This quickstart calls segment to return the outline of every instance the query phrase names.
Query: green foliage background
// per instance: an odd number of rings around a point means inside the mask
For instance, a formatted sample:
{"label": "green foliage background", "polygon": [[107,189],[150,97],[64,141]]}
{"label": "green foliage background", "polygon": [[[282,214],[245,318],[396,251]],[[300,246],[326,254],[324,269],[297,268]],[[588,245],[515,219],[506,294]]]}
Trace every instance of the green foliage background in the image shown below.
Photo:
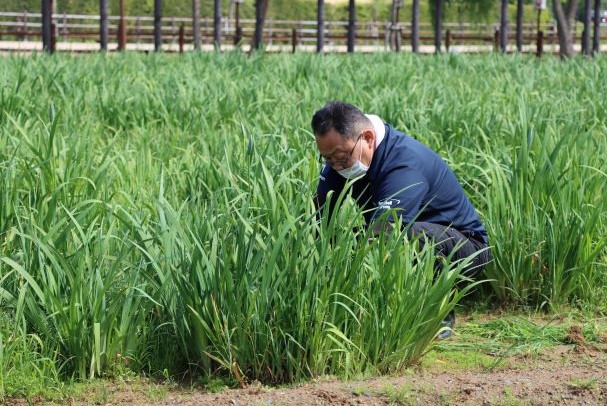
{"label": "green foliage background", "polygon": [[[453,0],[446,3],[445,14],[445,21],[452,22],[499,21],[499,2],[488,0]],[[267,17],[275,19],[300,20],[316,20],[316,0],[271,0]],[[378,0],[375,12],[373,2],[357,2],[357,20],[362,21],[371,21],[376,13],[378,21],[390,21],[391,0]],[[97,1],[83,0],[57,0],[57,11],[76,14],[95,14],[99,13]],[[26,10],[36,12],[40,10],[40,0],[5,0],[0,3],[0,11],[17,11]],[[191,2],[187,0],[164,1],[163,7],[165,16],[191,16]],[[152,15],[154,0],[125,0],[125,7],[128,15]],[[347,20],[347,1],[336,4],[325,4],[326,20]],[[254,0],[246,0],[241,7],[243,18],[253,19],[255,15],[254,6]],[[213,0],[201,0],[201,17],[213,18]],[[422,22],[431,22],[429,1],[420,1],[420,14]],[[525,8],[525,19],[529,22],[535,21],[536,14],[529,0]],[[406,2],[405,6],[401,11],[401,21],[411,21],[411,2]],[[110,14],[118,15],[118,0],[110,0]],[[222,13],[227,14],[231,3],[229,0],[223,0]],[[514,21],[515,4],[510,5],[511,20]]]}

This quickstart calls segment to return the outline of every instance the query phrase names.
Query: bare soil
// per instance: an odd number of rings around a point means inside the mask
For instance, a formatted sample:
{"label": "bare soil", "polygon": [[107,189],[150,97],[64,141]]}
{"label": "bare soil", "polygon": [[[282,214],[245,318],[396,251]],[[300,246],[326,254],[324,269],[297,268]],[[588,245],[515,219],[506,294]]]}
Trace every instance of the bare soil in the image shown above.
{"label": "bare soil", "polygon": [[291,387],[272,388],[253,383],[244,389],[229,389],[217,394],[191,390],[168,391],[161,399],[152,400],[145,391],[116,390],[108,400],[107,404],[186,405],[384,405],[392,404],[401,405],[607,405],[607,345],[589,345],[572,331],[572,344],[553,347],[538,354],[506,358],[499,368],[482,367],[470,369],[458,369],[456,365],[448,365],[438,357],[429,365],[424,365],[408,370],[402,375],[350,381],[343,381],[327,379]]}
{"label": "bare soil", "polygon": [[[227,389],[211,394],[203,389],[155,383],[151,381],[105,381],[89,388],[83,396],[63,400],[58,404],[85,405],[227,405],[231,406],[242,405],[607,405],[607,336],[601,335],[599,342],[585,340],[581,327],[571,326],[562,344],[536,351],[524,351],[512,356],[491,356],[479,351],[461,350],[435,351],[425,356],[420,365],[410,368],[399,375],[344,381],[326,377],[304,384],[281,387],[268,387],[254,382],[241,389]],[[48,403],[41,399],[8,399],[8,404],[37,404]],[[455,335],[454,346],[468,339]]]}

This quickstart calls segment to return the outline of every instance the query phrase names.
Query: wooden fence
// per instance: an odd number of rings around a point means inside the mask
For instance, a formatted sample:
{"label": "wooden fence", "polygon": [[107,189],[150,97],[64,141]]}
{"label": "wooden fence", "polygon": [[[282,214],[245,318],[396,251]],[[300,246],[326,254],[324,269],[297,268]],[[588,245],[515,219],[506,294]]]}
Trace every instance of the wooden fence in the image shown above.
{"label": "wooden fence", "polygon": [[[100,35],[100,15],[53,14],[52,19],[52,49],[91,52],[99,49]],[[317,21],[267,20],[264,28],[264,47],[271,51],[315,51],[317,39]],[[442,47],[447,50],[456,50],[460,52],[473,52],[499,50],[499,24],[444,23]],[[389,22],[356,22],[356,51],[401,50],[410,50],[411,26],[406,22],[392,27]],[[228,49],[238,46],[248,47],[253,36],[256,21],[248,19],[237,20],[223,17],[221,25],[221,41],[215,45],[213,34],[213,19],[200,18],[200,39],[204,49],[212,49],[217,46]],[[36,44],[41,42],[42,19],[40,13],[16,12],[0,12],[0,40]],[[161,27],[162,49],[171,52],[193,50],[193,22],[191,18],[179,17],[163,17]],[[154,49],[154,16],[125,16],[122,21],[125,27],[122,48],[127,49],[149,51]],[[525,24],[523,28],[523,49],[528,52],[541,52],[544,46],[553,46],[558,44],[554,25],[542,25],[538,33],[536,24]],[[325,21],[324,49],[328,51],[344,51],[347,38],[347,21]],[[108,50],[112,51],[120,48],[121,16],[107,16],[110,45]],[[420,24],[420,42],[423,52],[434,52],[434,34],[430,24]],[[515,26],[510,24],[508,50],[515,50]]]}

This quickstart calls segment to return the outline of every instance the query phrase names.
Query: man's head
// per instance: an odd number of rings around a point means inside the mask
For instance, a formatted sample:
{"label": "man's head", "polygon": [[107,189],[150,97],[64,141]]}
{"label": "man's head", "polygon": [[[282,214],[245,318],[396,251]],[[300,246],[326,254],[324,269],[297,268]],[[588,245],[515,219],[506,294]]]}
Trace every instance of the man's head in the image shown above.
{"label": "man's head", "polygon": [[337,101],[328,103],[314,114],[312,121],[312,127],[315,134],[318,150],[327,163],[334,169],[338,171],[350,168],[359,160],[364,166],[370,166],[375,146],[375,131],[371,122],[359,109],[350,104]]}

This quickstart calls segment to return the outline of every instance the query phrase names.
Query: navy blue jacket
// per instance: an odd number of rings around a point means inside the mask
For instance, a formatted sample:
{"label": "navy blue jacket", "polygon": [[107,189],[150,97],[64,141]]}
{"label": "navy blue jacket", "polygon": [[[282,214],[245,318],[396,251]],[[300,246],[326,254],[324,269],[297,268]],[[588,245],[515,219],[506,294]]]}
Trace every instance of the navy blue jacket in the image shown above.
{"label": "navy blue jacket", "polygon": [[[352,195],[365,212],[365,218],[368,224],[387,209],[395,209],[402,220],[406,222],[417,221],[434,223],[452,227],[460,231],[471,231],[487,242],[487,233],[470,201],[452,171],[439,155],[423,144],[386,124],[385,137],[376,148],[368,171],[365,176],[355,181],[352,187]],[[329,191],[335,191],[334,201],[344,188],[347,180],[326,164],[322,169],[317,190],[317,198],[320,205],[324,204]]]}

